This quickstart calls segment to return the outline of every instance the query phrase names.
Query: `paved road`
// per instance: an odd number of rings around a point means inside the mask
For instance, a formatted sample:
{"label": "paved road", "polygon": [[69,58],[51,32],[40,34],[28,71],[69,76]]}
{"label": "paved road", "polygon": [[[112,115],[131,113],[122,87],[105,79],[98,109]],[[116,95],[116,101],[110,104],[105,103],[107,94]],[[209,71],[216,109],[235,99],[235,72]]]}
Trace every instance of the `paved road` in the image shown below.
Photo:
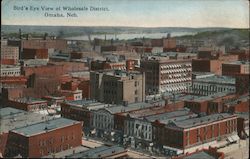
{"label": "paved road", "polygon": [[249,143],[248,139],[246,140],[240,140],[240,142],[236,144],[233,144],[227,147],[220,149],[218,150],[224,152],[225,154],[225,159],[248,159],[249,157]]}

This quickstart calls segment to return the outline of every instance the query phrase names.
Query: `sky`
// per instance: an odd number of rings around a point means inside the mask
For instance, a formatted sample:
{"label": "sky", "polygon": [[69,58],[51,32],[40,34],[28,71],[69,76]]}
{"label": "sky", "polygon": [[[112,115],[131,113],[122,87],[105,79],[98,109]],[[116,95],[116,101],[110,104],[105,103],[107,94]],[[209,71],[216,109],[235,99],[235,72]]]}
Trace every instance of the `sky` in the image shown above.
{"label": "sky", "polygon": [[[242,28],[249,28],[249,4],[248,0],[118,0],[42,0],[2,0],[1,10],[2,14],[1,21],[1,25],[43,25],[66,26],[122,26],[145,27],[192,27],[196,28],[201,27],[219,27]],[[66,6],[73,7],[84,7],[89,9],[86,11],[63,11],[62,8]],[[99,7],[107,8],[108,11],[89,11],[91,7]],[[64,17],[49,17],[45,16],[46,13],[53,14],[59,13],[64,15]],[[54,11],[44,11],[40,8],[45,7],[52,7]],[[67,13],[71,14],[75,13],[78,17],[67,17]],[[31,7],[36,8],[39,10],[32,10]],[[60,6],[60,10],[55,10]]]}

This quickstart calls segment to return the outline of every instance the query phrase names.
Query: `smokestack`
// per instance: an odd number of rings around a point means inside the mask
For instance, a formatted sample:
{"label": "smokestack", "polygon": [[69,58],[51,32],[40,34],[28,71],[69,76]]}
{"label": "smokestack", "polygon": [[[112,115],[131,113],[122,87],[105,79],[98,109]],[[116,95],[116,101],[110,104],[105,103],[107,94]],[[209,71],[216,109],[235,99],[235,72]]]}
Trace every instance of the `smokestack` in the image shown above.
{"label": "smokestack", "polygon": [[23,38],[22,37],[22,33],[20,27],[19,29],[19,39]]}

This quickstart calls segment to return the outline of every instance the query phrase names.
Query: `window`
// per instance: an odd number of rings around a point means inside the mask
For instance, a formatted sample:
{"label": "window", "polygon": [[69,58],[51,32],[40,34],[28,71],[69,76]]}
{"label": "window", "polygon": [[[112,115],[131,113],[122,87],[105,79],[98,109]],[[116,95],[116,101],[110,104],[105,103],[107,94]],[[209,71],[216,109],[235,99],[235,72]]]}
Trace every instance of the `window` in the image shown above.
{"label": "window", "polygon": [[138,97],[135,97],[135,102],[138,102]]}

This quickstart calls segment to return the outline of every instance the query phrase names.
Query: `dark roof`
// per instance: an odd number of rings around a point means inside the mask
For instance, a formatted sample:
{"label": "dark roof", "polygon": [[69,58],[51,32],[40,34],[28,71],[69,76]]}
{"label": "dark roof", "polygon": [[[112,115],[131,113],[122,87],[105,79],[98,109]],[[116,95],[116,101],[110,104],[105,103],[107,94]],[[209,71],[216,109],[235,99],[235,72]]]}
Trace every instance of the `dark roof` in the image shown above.
{"label": "dark roof", "polygon": [[96,148],[81,152],[70,155],[65,157],[66,158],[101,158],[107,156],[111,156],[111,155],[127,151],[123,148],[115,145],[116,146],[107,147],[109,146],[101,146]]}
{"label": "dark roof", "polygon": [[183,157],[183,159],[216,159],[216,157],[212,156],[209,154],[203,151],[197,153],[195,153],[189,156]]}

